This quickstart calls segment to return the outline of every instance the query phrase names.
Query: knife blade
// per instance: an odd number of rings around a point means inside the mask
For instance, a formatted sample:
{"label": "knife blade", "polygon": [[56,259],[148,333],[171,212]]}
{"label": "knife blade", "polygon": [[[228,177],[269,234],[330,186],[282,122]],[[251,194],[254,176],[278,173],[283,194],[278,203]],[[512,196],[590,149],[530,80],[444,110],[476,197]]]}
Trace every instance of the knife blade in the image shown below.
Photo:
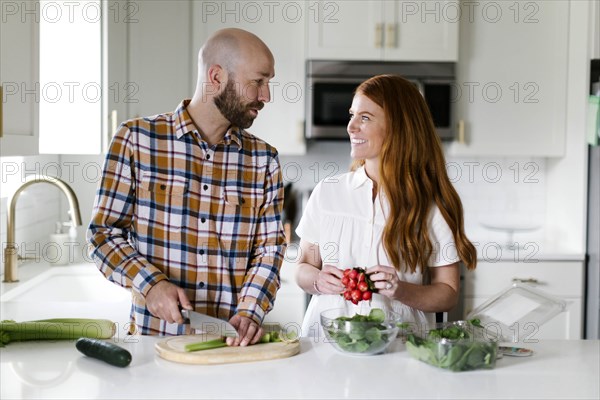
{"label": "knife blade", "polygon": [[190,310],[182,309],[181,312],[184,318],[190,322],[191,327],[205,333],[228,337],[237,337],[238,335],[236,330],[229,322]]}

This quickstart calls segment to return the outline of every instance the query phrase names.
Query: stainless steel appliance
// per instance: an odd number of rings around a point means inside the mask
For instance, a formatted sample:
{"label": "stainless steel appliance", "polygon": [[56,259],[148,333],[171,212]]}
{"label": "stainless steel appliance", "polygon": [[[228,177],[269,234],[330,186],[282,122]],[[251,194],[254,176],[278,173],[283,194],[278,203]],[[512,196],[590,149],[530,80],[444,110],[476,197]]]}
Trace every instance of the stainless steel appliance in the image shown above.
{"label": "stainless steel appliance", "polygon": [[[588,126],[597,136],[594,145],[590,144],[588,148],[588,206],[587,213],[588,219],[587,223],[586,280],[586,314],[585,339],[600,339],[600,145],[596,144],[600,141],[600,114],[595,118],[596,126]],[[590,74],[590,95],[600,97],[600,59],[592,59]]]}
{"label": "stainless steel appliance", "polygon": [[448,62],[389,62],[308,60],[306,82],[308,90],[306,109],[306,122],[305,138],[310,139],[348,139],[346,128],[354,91],[359,84],[370,77],[381,74],[396,74],[402,76],[415,84],[429,105],[437,132],[442,140],[454,140],[455,133],[452,109],[455,98],[455,64]]}

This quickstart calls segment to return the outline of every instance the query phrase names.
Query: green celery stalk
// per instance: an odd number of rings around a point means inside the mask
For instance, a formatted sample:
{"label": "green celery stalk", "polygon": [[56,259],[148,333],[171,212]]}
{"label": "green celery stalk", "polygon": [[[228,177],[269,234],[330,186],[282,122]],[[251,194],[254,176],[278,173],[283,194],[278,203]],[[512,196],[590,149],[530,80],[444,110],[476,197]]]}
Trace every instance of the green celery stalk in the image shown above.
{"label": "green celery stalk", "polygon": [[[227,346],[225,339],[223,337],[211,340],[202,342],[197,342],[186,344],[183,349],[187,352],[206,350],[218,348]],[[291,334],[285,335],[282,333],[275,331],[274,332],[266,333],[262,335],[258,342],[259,343],[273,343],[277,342],[288,341],[292,342],[298,340],[293,333]]]}
{"label": "green celery stalk", "polygon": [[202,342],[189,343],[184,346],[184,350],[187,352],[206,350],[218,348],[227,346],[226,342],[225,342],[224,338],[220,338],[216,339]]}

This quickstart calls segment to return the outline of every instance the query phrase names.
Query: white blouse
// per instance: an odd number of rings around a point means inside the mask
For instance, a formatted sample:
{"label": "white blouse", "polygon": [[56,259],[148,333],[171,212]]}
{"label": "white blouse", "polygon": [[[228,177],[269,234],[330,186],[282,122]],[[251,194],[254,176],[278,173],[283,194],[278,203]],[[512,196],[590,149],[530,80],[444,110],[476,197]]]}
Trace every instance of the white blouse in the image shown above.
{"label": "white blouse", "polygon": [[[366,174],[363,166],[355,171],[325,179],[317,184],[310,197],[296,231],[300,238],[318,246],[323,264],[329,264],[342,269],[357,267],[367,268],[378,264],[392,266],[381,242],[382,234],[389,208],[386,197],[381,193],[372,201],[373,182]],[[433,204],[429,217],[430,236],[434,247],[429,266],[434,267],[452,264],[459,261],[452,232],[437,207]],[[310,336],[323,335],[320,326],[320,313],[326,309],[346,307],[348,311],[363,312],[369,307],[368,302],[362,301],[356,306],[339,295],[321,295],[312,297],[302,324],[301,336]],[[416,323],[420,326],[435,324],[435,314],[422,312],[397,301],[378,294],[374,294],[370,306],[394,311],[400,314],[404,322]],[[415,273],[405,272],[397,272],[400,280],[421,285],[423,277],[419,267]]]}

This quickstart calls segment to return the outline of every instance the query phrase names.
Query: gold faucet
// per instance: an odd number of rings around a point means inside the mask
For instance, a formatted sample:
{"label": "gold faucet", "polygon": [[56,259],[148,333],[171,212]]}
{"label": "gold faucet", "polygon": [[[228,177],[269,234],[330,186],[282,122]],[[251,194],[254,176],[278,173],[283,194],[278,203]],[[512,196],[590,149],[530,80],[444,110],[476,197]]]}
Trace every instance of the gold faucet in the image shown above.
{"label": "gold faucet", "polygon": [[61,180],[55,177],[43,175],[30,175],[25,178],[25,182],[15,190],[15,192],[7,199],[7,242],[4,251],[4,282],[14,282],[18,281],[17,271],[18,261],[20,258],[17,245],[15,241],[15,221],[16,203],[20,193],[28,187],[36,183],[49,183],[59,188],[66,196],[68,200],[70,209],[69,214],[73,226],[81,226],[81,220],[80,211],[77,198],[71,187]]}

